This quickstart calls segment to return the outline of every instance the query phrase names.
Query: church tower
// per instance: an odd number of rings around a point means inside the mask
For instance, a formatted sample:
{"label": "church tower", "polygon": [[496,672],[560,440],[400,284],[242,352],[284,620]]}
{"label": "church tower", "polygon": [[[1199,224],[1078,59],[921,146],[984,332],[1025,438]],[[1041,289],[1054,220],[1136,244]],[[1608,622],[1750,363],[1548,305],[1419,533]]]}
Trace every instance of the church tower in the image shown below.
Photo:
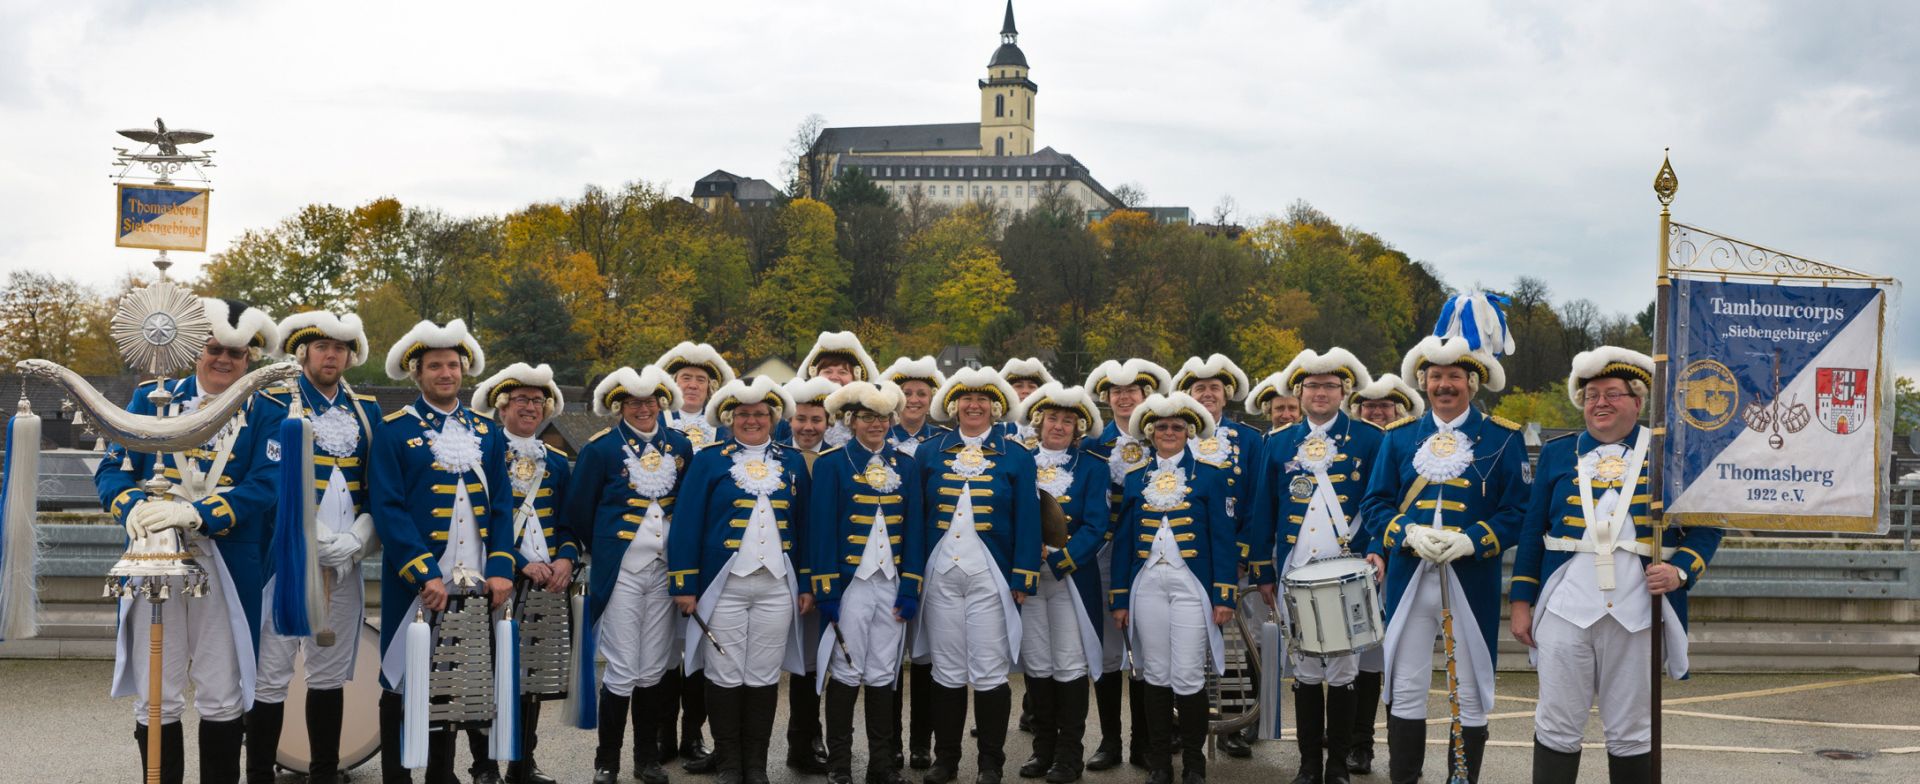
{"label": "church tower", "polygon": [[1025,56],[1017,44],[1017,34],[1011,0],[1008,0],[1002,29],[1000,33],[1001,43],[990,60],[987,78],[979,81],[982,101],[980,130],[982,154],[1000,156],[1027,155],[1034,152],[1034,98],[1038,88],[1028,77],[1029,69]]}

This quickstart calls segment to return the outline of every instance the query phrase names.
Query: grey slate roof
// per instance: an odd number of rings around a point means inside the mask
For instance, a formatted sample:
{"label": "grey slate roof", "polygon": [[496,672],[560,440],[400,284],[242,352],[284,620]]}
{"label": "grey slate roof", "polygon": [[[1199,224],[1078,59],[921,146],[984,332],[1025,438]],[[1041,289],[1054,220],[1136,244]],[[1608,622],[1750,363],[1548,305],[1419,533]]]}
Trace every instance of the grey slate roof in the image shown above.
{"label": "grey slate roof", "polygon": [[[938,180],[971,181],[996,179],[1041,180],[1077,180],[1085,184],[1113,208],[1121,207],[1120,200],[1092,177],[1089,169],[1072,155],[1061,153],[1050,146],[1030,155],[1015,156],[915,155],[911,156],[881,155],[869,156],[843,155],[836,162],[834,176],[849,167],[858,166],[875,181],[909,180]],[[919,167],[921,174],[908,175],[915,167]],[[891,176],[885,174],[889,167],[895,173]]]}
{"label": "grey slate roof", "polygon": [[814,152],[830,154],[854,154],[869,152],[980,150],[980,123],[963,123],[826,128],[815,141]]}

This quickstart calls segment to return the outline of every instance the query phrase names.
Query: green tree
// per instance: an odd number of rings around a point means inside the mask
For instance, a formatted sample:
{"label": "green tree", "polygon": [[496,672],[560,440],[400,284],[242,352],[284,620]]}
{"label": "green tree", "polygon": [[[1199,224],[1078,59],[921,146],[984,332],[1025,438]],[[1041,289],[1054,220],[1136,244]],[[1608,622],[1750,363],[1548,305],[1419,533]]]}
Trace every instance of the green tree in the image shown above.
{"label": "green tree", "polygon": [[1501,396],[1493,414],[1524,424],[1537,423],[1544,428],[1568,429],[1582,427],[1584,421],[1580,410],[1573,405],[1567,394],[1564,382],[1555,382],[1540,390],[1531,392],[1511,389]]}
{"label": "green tree", "polygon": [[1896,411],[1895,433],[1903,435],[1920,429],[1920,384],[1912,377],[1902,376],[1897,378],[1895,383]]}
{"label": "green tree", "polygon": [[845,292],[850,275],[847,263],[837,254],[835,217],[831,206],[809,199],[796,199],[787,205],[779,221],[785,240],[786,255],[781,257],[755,287],[750,298],[753,311],[758,315],[761,334],[749,342],[749,358],[758,359],[757,353],[777,353],[790,357],[800,357],[821,331],[835,329],[849,317]]}
{"label": "green tree", "polygon": [[314,204],[302,207],[298,213],[265,230],[247,230],[225,250],[211,257],[196,288],[206,294],[239,299],[262,307],[277,317],[308,310],[321,309],[337,311],[350,307],[359,284],[353,256],[354,225],[350,212],[331,205]]}
{"label": "green tree", "polygon": [[826,193],[826,201],[837,217],[837,248],[841,257],[848,261],[851,277],[849,293],[853,313],[860,318],[892,317],[893,296],[905,261],[902,248],[904,216],[891,197],[857,168],[848,168],[836,178]]}
{"label": "green tree", "polygon": [[581,338],[573,331],[573,317],[561,298],[559,289],[536,271],[526,270],[511,276],[502,288],[500,303],[482,314],[478,325],[491,339],[487,347],[491,363],[500,368],[515,361],[536,365],[544,362],[550,364],[560,379],[582,378],[587,365],[580,358]]}

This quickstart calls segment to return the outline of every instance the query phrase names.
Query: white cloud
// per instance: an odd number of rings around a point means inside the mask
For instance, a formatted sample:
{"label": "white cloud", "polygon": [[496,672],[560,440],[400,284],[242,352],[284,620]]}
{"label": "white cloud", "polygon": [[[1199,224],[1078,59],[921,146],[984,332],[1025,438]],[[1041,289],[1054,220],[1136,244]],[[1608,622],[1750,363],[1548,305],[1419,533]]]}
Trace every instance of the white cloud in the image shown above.
{"label": "white cloud", "polygon": [[[1920,244],[1920,54],[1920,10],[1901,5],[1780,2],[1523,3],[1519,2],[1025,2],[1015,8],[1038,93],[1038,142],[1075,155],[1106,183],[1140,182],[1158,203],[1189,205],[1202,215],[1229,193],[1246,213],[1274,213],[1300,198],[1438,265],[1452,283],[1504,285],[1523,272],[1546,277],[1559,297],[1588,296],[1613,312],[1638,309],[1650,298],[1657,208],[1649,189],[1663,147],[1671,146],[1683,187],[1674,213],[1688,222],[1848,266],[1903,277],[1916,267],[1907,250]],[[213,247],[315,201],[349,205],[387,194],[465,214],[496,212],[641,177],[684,191],[714,167],[771,179],[793,126],[816,111],[837,125],[968,121],[977,113],[976,80],[997,41],[999,3],[834,2],[631,3],[35,3],[13,0],[0,9],[0,140],[10,152],[0,160],[0,270],[54,265],[97,283],[146,264],[146,253],[112,249],[105,232],[112,130],[164,118],[218,133]],[[1920,340],[1896,346],[1902,370],[1920,374]],[[1920,335],[1920,308],[1907,307],[1899,331]]]}

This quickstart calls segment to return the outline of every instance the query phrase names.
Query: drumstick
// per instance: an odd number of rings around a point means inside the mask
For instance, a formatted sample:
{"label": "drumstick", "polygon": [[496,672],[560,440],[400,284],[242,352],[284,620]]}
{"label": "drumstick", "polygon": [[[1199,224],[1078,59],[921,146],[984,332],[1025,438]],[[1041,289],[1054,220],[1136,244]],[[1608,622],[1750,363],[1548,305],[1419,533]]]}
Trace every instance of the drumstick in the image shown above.
{"label": "drumstick", "polygon": [[696,611],[688,614],[700,628],[703,635],[716,652],[724,656],[730,656],[712,632],[706,621],[701,618]]}
{"label": "drumstick", "polygon": [[855,668],[854,662],[844,641],[844,636],[836,620],[830,623],[834,632],[836,644],[843,656],[849,668]]}
{"label": "drumstick", "polygon": [[321,647],[332,647],[336,641],[336,633],[331,627],[331,600],[333,589],[333,573],[331,569],[322,567],[322,583],[325,611],[322,618],[324,625],[315,633],[315,642]]}

